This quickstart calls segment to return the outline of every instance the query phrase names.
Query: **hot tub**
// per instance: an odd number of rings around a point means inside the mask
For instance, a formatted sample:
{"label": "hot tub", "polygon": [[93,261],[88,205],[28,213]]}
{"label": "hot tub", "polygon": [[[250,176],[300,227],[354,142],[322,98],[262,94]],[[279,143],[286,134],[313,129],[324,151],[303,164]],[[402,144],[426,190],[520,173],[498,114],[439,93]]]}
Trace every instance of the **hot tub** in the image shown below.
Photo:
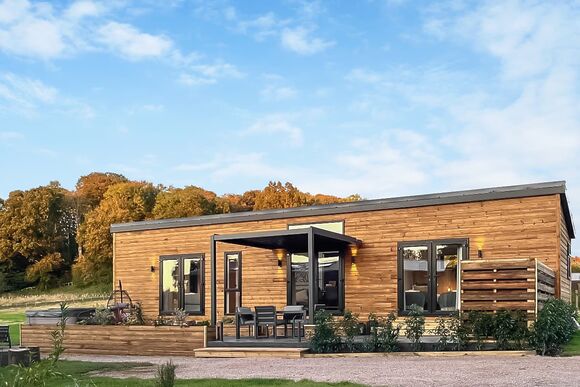
{"label": "hot tub", "polygon": [[[40,310],[26,311],[25,314],[28,325],[55,325],[61,321],[61,310],[58,308],[50,308],[45,310]],[[95,308],[69,308],[66,320],[66,324],[75,324],[79,321],[90,317],[95,312]]]}

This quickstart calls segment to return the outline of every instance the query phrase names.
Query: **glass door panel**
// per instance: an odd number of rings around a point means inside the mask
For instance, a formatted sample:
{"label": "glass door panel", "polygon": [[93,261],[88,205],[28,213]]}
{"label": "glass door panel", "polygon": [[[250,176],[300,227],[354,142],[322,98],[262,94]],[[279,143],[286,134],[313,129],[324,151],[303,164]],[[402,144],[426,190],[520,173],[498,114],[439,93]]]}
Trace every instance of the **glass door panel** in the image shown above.
{"label": "glass door panel", "polygon": [[436,292],[437,306],[436,310],[447,311],[453,311],[457,310],[458,270],[458,263],[461,261],[463,248],[460,244],[439,244],[435,246],[435,263],[436,271],[435,275],[436,283]]}
{"label": "glass door panel", "polygon": [[403,247],[402,252],[403,276],[403,296],[404,310],[409,310],[412,305],[416,305],[425,310],[430,310],[430,294],[429,287],[430,283],[429,276],[430,278],[429,245],[418,245],[416,246]]}
{"label": "glass door panel", "polygon": [[183,309],[187,312],[201,312],[201,289],[202,285],[201,281],[202,275],[202,262],[200,258],[183,259],[183,275],[184,297]]}
{"label": "glass door panel", "polygon": [[237,307],[241,306],[241,292],[240,257],[240,253],[227,253],[225,261],[226,267],[225,290],[225,314],[235,314],[236,308]]}
{"label": "glass door panel", "polygon": [[327,252],[325,253],[320,253],[318,260],[318,303],[326,305],[327,309],[339,309],[340,269],[340,256],[338,252]]}
{"label": "glass door panel", "polygon": [[161,260],[162,264],[162,276],[161,285],[162,289],[161,302],[161,310],[164,312],[173,312],[179,308],[179,271],[178,260],[174,259]]}
{"label": "glass door panel", "polygon": [[309,260],[308,255],[302,254],[291,254],[290,291],[290,297],[292,305],[303,305],[308,311],[309,303],[309,283],[308,270]]}

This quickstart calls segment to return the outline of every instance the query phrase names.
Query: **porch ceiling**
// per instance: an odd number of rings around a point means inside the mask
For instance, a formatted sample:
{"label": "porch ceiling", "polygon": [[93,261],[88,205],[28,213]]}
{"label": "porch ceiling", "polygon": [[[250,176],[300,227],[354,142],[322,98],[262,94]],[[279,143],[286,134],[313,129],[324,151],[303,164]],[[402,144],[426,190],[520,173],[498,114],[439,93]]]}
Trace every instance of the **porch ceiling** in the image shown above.
{"label": "porch ceiling", "polygon": [[222,242],[252,247],[267,249],[284,249],[289,252],[298,253],[302,253],[308,251],[308,236],[311,231],[313,233],[315,249],[319,251],[324,250],[331,250],[342,249],[351,244],[362,245],[361,241],[353,237],[329,231],[314,227],[306,227],[306,228],[287,230],[276,230],[234,234],[222,235],[216,235],[214,238],[216,242]]}

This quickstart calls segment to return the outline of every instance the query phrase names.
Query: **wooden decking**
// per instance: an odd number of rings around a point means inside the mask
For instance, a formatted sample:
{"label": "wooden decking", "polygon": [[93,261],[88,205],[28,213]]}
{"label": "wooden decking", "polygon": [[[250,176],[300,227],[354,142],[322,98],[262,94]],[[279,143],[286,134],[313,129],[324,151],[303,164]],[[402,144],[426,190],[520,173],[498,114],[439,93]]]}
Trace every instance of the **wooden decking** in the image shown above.
{"label": "wooden decking", "polygon": [[266,357],[289,358],[301,358],[310,349],[306,348],[281,348],[245,347],[207,347],[209,348],[197,349],[195,351],[195,357],[200,358],[248,358],[259,357],[263,358]]}

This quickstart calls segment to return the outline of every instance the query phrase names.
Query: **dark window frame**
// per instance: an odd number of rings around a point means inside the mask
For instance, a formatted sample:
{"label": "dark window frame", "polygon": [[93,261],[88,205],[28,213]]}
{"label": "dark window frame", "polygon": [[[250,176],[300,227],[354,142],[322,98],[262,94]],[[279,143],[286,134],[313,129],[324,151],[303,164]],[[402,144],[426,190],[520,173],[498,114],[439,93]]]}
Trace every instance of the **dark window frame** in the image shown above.
{"label": "dark window frame", "polygon": [[184,277],[183,267],[184,265],[183,261],[187,259],[200,259],[200,311],[198,312],[193,311],[185,312],[189,315],[194,316],[200,316],[205,315],[205,253],[195,253],[190,254],[165,255],[159,256],[159,286],[158,290],[159,296],[159,315],[174,315],[176,311],[163,310],[162,294],[163,290],[163,262],[167,260],[173,260],[177,261],[179,282],[178,289],[178,303],[179,309],[184,309],[185,300]]}
{"label": "dark window frame", "polygon": [[[397,242],[397,309],[399,315],[408,315],[409,311],[404,309],[404,272],[402,251],[404,247],[428,246],[428,276],[429,304],[430,310],[425,311],[425,316],[442,316],[451,315],[457,311],[437,311],[435,306],[437,302],[436,285],[436,272],[431,268],[436,259],[436,255],[435,246],[445,244],[458,244],[462,245],[463,251],[463,260],[469,260],[469,238],[448,238],[444,239],[421,240]],[[458,300],[460,300],[460,283],[457,284],[458,292]],[[459,303],[458,310],[461,309]]]}
{"label": "dark window frame", "polygon": [[[224,315],[233,315],[236,313],[227,313],[227,300],[226,296],[228,292],[239,292],[240,296],[239,297],[241,307],[243,305],[242,296],[243,298],[242,291],[242,251],[225,251],[224,254],[224,301],[223,305],[224,309]],[[227,256],[233,254],[238,254],[238,259],[237,288],[226,288],[228,280],[228,272]]]}
{"label": "dark window frame", "polygon": [[[338,304],[338,308],[326,308],[324,309],[333,315],[342,316],[345,310],[345,295],[346,291],[345,282],[345,250],[332,250],[330,251],[321,251],[316,254],[317,266],[316,264],[317,269],[313,275],[312,282],[313,280],[316,284],[318,280],[318,259],[322,254],[333,253],[337,253],[339,257],[339,273]],[[291,257],[292,253],[287,253],[286,259],[287,263],[287,287],[286,291],[287,295],[287,305],[294,305],[292,298],[291,269],[292,271],[291,262]],[[318,294],[315,294],[315,303],[318,303]],[[303,253],[295,253],[302,255],[308,255]]]}
{"label": "dark window frame", "polygon": [[571,249],[571,242],[569,241],[567,241],[567,259],[566,257],[567,263],[567,279],[570,280],[571,278],[571,263],[572,265],[571,258],[572,254]]}

